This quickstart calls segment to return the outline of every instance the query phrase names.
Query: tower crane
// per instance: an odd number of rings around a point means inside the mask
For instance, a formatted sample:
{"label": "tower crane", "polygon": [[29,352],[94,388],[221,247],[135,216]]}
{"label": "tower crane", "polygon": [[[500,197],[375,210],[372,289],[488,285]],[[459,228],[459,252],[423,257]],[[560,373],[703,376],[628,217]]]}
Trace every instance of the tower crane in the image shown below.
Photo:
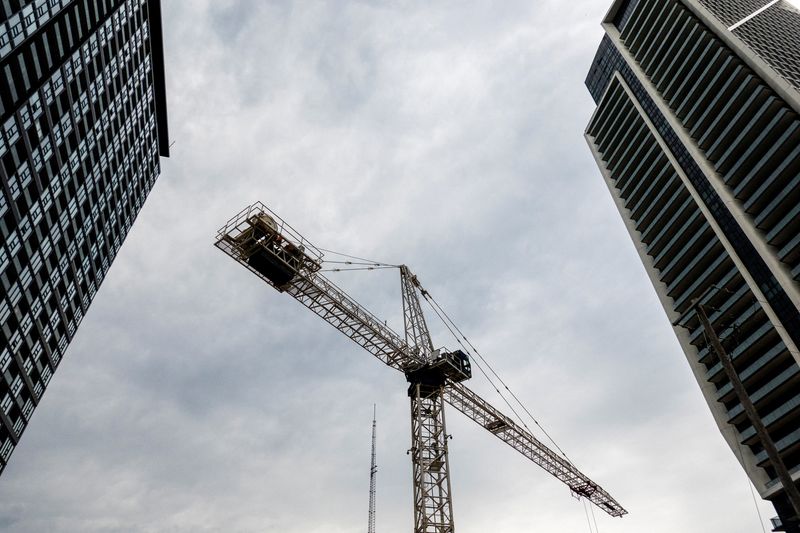
{"label": "tower crane", "polygon": [[601,487],[576,468],[571,462],[548,447],[528,431],[463,384],[472,375],[469,357],[461,350],[435,349],[420,304],[420,296],[428,296],[417,278],[405,264],[400,266],[404,327],[404,335],[400,335],[322,274],[323,253],[266,206],[259,201],[245,208],[226,223],[217,233],[215,245],[279,292],[288,294],[388,366],[403,373],[409,383],[408,394],[410,399],[412,444],[410,451],[413,476],[414,533],[454,533],[453,512],[444,404],[449,404],[566,485],[575,496],[584,498],[611,516],[621,517],[628,512]]}

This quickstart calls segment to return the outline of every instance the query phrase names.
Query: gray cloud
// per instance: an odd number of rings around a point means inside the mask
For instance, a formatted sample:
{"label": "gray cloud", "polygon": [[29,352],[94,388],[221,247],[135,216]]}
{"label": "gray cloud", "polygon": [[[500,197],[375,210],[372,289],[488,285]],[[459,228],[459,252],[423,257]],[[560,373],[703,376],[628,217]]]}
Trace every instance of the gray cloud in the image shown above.
{"label": "gray cloud", "polygon": [[[601,531],[745,533],[759,526],[745,477],[717,431],[581,135],[593,107],[582,82],[601,35],[599,24],[607,3],[582,2],[284,2],[164,1],[173,155],[121,251],[0,482],[0,529],[17,532],[195,531],[341,533],[363,531],[366,520],[371,405],[379,404],[378,525],[386,533],[411,529],[408,401],[403,377],[383,367],[287,296],[272,291],[211,246],[216,228],[246,204],[262,199],[319,246],[409,265],[574,460],[629,508],[631,515],[618,521],[596,514]],[[583,507],[564,487],[454,411],[448,415],[456,517],[460,532],[587,531]],[[399,330],[401,323],[396,272],[340,274],[341,285]],[[502,408],[491,389],[476,379],[474,387]],[[436,325],[437,344],[455,345]]]}

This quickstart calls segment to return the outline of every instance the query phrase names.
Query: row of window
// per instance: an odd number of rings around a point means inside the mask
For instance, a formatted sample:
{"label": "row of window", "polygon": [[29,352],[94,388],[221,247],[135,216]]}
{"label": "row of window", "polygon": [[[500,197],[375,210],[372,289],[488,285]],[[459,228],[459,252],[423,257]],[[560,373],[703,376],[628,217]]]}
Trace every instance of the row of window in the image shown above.
{"label": "row of window", "polygon": [[[76,263],[79,257],[77,251],[83,247],[87,227],[91,226],[95,233],[99,231],[97,225],[84,224],[82,231],[76,232],[76,240],[70,243],[66,255],[62,256],[57,266],[39,287],[24,288],[25,282],[12,288],[9,293],[16,309],[25,307],[15,294],[26,293],[28,301],[32,301],[29,312],[24,314],[18,326],[8,338],[8,346],[30,363],[23,365],[23,371],[33,386],[33,394],[38,398],[59,360],[96,291],[121,243],[120,234],[115,237],[111,253],[106,254],[98,271],[92,275],[92,268],[97,264],[99,248],[105,239],[97,238],[91,249],[90,256],[85,256],[80,264]],[[20,386],[14,390],[16,403],[24,408],[30,398],[30,392]],[[121,198],[120,202],[130,201],[137,212],[144,202],[146,190],[134,198]],[[130,214],[126,214],[118,229],[123,237],[129,230],[133,221]],[[20,373],[6,371],[4,375],[6,383],[11,386],[15,383],[23,384],[19,379]],[[60,288],[61,297],[56,307],[51,304],[53,294],[49,285]],[[147,182],[152,183],[157,170],[152,162],[147,170],[151,177]],[[14,433],[19,436],[24,425],[20,426],[18,417],[14,423]],[[52,309],[49,316],[41,314],[45,306]],[[44,344],[48,344],[50,360],[42,347]],[[34,322],[39,324],[39,331],[32,331]],[[63,314],[66,320],[66,327],[61,326]],[[3,334],[9,330],[4,323]],[[32,295],[36,293],[40,294],[38,298]],[[42,276],[34,275],[38,280]]]}
{"label": "row of window", "polygon": [[[690,196],[671,167],[665,174],[653,170],[661,167],[661,156],[653,158],[652,165],[643,164],[654,146],[661,155],[655,139],[620,82],[615,79],[603,97],[587,131],[603,161],[632,221],[648,253],[656,264],[656,272],[677,308],[683,302],[705,294],[704,300],[713,310],[710,319],[718,330],[748,391],[769,424],[770,432],[776,440],[788,437],[795,425],[783,423],[788,417],[796,416],[784,395],[776,393],[779,387],[789,386],[800,374],[798,367],[737,269],[703,219],[691,215],[700,211],[694,201],[686,208],[680,198]],[[747,421],[742,419],[742,408],[719,364],[712,356],[696,320],[689,337],[697,349],[697,358],[707,369],[702,378],[716,384],[717,392],[714,398],[725,405],[729,422],[742,432],[750,429]],[[670,274],[670,268],[683,257],[693,258],[678,275]],[[663,192],[671,190],[673,181],[678,183],[678,196],[666,201],[661,197]],[[670,239],[658,238],[652,226],[660,227]],[[747,442],[757,456],[762,451],[758,442]],[[659,265],[658,258],[669,248],[674,248]],[[707,292],[706,287],[717,287],[716,291]],[[717,250],[700,252],[700,248]]]}
{"label": "row of window", "polygon": [[[64,8],[68,6],[74,0],[36,0],[16,9],[7,4],[9,3],[5,0],[0,5],[0,9],[4,10],[6,15],[0,18],[0,60],[10,53],[12,49],[20,45],[27,38],[34,34]],[[134,0],[128,4],[141,6],[147,0]],[[102,36],[103,32],[98,34]]]}
{"label": "row of window", "polygon": [[[72,0],[38,0],[30,3],[14,14],[8,13],[7,19],[0,24],[0,59],[4,58],[12,49],[20,44],[28,37],[34,33],[53,16],[69,4]],[[6,10],[11,11],[10,5]]]}
{"label": "row of window", "polygon": [[[15,231],[8,235],[6,243],[12,256],[21,250],[21,242],[25,242],[29,258],[28,262],[34,270],[28,275],[28,267],[22,268],[22,274],[18,277],[24,286],[29,278],[34,275],[37,265],[41,265],[41,260],[37,255],[39,251],[30,250],[28,244],[35,240],[32,234],[34,227],[50,229],[46,234],[54,242],[60,242],[64,235],[69,235],[72,227],[72,221],[76,219],[79,212],[83,215],[88,214],[83,226],[84,230],[89,230],[93,223],[97,224],[101,211],[111,213],[104,218],[108,220],[117,208],[131,200],[130,196],[139,195],[135,188],[120,185],[119,174],[132,171],[124,169],[132,165],[129,161],[119,168],[110,182],[110,186],[105,186],[90,178],[86,180],[85,187],[89,190],[94,187],[90,195],[100,198],[89,212],[84,187],[80,189],[77,197],[73,197],[68,204],[62,206],[62,212],[58,222],[46,220],[38,226],[32,226],[28,217],[21,226],[21,232]],[[50,198],[55,196],[62,205],[66,198],[62,193],[61,183],[57,180],[52,180],[50,192],[41,196],[45,201],[44,208],[50,212],[54,209],[51,205]],[[144,160],[149,163],[149,171],[155,173],[155,143],[154,126],[146,134],[151,147],[149,157]],[[74,257],[76,248],[82,246],[84,237],[78,230],[68,248],[69,255]],[[41,251],[43,255],[51,250],[46,239],[42,238]],[[14,305],[18,299],[13,286],[9,292],[10,303]],[[144,180],[144,176],[134,174],[131,179],[135,185]],[[148,171],[147,188],[155,177]],[[94,240],[102,246],[105,239],[99,236]],[[105,225],[105,230],[112,230],[116,224]],[[9,263],[6,253],[3,262],[5,268]],[[105,187],[103,193],[99,193],[101,187]],[[144,135],[139,143],[144,143]],[[131,220],[126,214],[125,220]],[[37,229],[37,233],[41,233],[41,229]]]}
{"label": "row of window", "polygon": [[[3,125],[5,139],[13,140],[17,154],[26,148],[19,138],[24,136],[33,147],[31,168],[21,163],[8,183],[14,199],[0,197],[0,217],[4,215],[10,201],[24,207],[21,220],[12,228],[0,219],[0,230],[9,235],[0,258],[0,277],[9,298],[0,301],[0,340],[15,352],[20,365],[11,357],[1,380],[12,390],[17,387],[6,417],[11,427],[0,427],[0,470],[14,446],[10,435],[21,435],[36,398],[40,397],[134,219],[158,173],[157,135],[149,56],[144,51],[147,30],[135,32],[116,55],[120,60],[103,60],[102,85],[78,84],[75,61],[59,70],[63,82],[43,87],[42,98],[49,106],[70,86],[67,113],[43,113],[41,101],[34,101],[18,114],[25,136],[11,123]],[[56,158],[63,162],[60,171],[53,169]],[[30,177],[34,173],[43,179],[38,183]],[[57,116],[62,118],[55,125],[48,122]],[[2,271],[13,272],[13,281]],[[85,89],[75,98],[77,88]]]}
{"label": "row of window", "polygon": [[[701,83],[703,76],[711,76],[716,69],[704,69],[709,65],[715,65],[715,57],[732,57],[731,50],[677,0],[641,0],[620,38],[669,106],[680,120],[686,120],[688,115],[678,113],[685,101],[698,107],[699,98],[691,96],[704,90],[712,90],[717,97],[714,104],[709,104],[705,114],[715,117],[705,128],[706,133],[699,139],[701,131],[693,133],[699,148],[704,149],[706,157],[713,157],[712,150],[724,140],[726,145],[734,144],[732,138],[746,130],[736,123],[746,111],[748,98],[753,100],[759,95],[772,95],[770,113],[774,115],[787,106],[758,78],[742,64],[742,68],[759,88],[748,85],[727,88],[725,80],[718,80],[719,86],[712,87],[710,82]],[[620,71],[669,147],[747,269],[792,338],[800,345],[800,313],[770,269],[718,195],[705,175],[626,63]],[[771,185],[770,195],[761,199],[763,203],[786,191],[773,183],[783,184],[776,176],[784,178],[800,167],[800,155],[792,155],[785,160],[772,162],[772,166],[764,171],[762,190]],[[695,32],[695,39],[676,39],[674,35],[683,35],[687,31]],[[751,168],[757,167],[760,157],[747,161]],[[800,151],[797,139],[791,142]],[[706,145],[711,141],[717,141],[710,147]],[[699,75],[705,70],[709,70],[708,74]],[[778,170],[767,172],[776,166]]]}
{"label": "row of window", "polygon": [[[81,48],[85,48],[85,57],[90,58],[97,54],[103,39],[110,40],[110,35],[122,33],[132,19],[142,21],[144,8],[139,0],[109,1],[76,0],[21,46],[14,47],[3,62],[3,70],[0,81],[0,115],[5,116],[8,110],[15,109],[26,99],[33,88],[37,88],[50,77],[53,70],[62,67],[66,58],[73,57],[73,62],[80,61]],[[103,27],[103,36],[98,42],[96,32]],[[95,41],[89,43],[91,36],[95,36]]]}
{"label": "row of window", "polygon": [[[46,104],[50,105],[98,54],[101,47],[107,45],[113,34],[121,33],[123,41],[121,53],[112,55],[106,62],[101,76],[93,76],[93,87],[90,91],[90,97],[100,93],[116,79],[121,64],[127,65],[136,51],[143,52],[144,43],[149,38],[149,26],[141,23],[131,37],[124,30],[130,26],[121,24],[124,19],[119,13],[126,13],[132,17],[136,12],[132,9],[126,10],[124,5],[101,27],[102,37],[98,39],[94,35],[59,66],[49,78],[41,81],[42,94]],[[24,128],[30,127],[32,120],[36,120],[42,112],[42,102],[38,92],[31,95],[28,101],[20,105]],[[16,142],[19,132],[13,116],[8,119],[0,130],[0,158],[4,154],[5,150]],[[129,3],[138,3],[138,0],[129,0]],[[34,53],[34,62],[38,61]],[[151,59],[146,55],[146,62]]]}
{"label": "row of window", "polygon": [[[95,177],[108,167],[109,149],[116,153],[123,153],[123,168],[128,168],[130,159],[138,156],[132,149],[137,132],[143,130],[151,130],[156,126],[153,114],[149,112],[149,120],[145,121],[148,109],[152,110],[153,98],[151,89],[138,103],[124,120],[120,132],[115,131],[115,122],[108,117],[121,112],[121,101],[132,98],[126,93],[120,93],[117,100],[105,111],[103,115],[87,133],[77,146],[73,148],[63,169],[61,174],[74,173],[93,150],[97,153],[95,167],[85,178],[91,184]],[[17,225],[17,229],[24,237],[32,220],[34,224],[41,218],[42,206],[49,204],[49,191],[46,187],[37,201],[37,194],[26,194],[28,213],[22,217]],[[8,188],[11,194],[10,201],[16,201],[23,192],[35,187],[32,181],[32,173],[27,163],[23,162],[15,175],[8,176]],[[46,149],[42,151],[42,146],[49,146],[48,140],[32,151],[37,173],[41,175],[40,170],[48,161]],[[12,228],[6,228],[5,232],[10,243],[14,242],[15,233]],[[104,150],[94,150],[100,139],[109,139]],[[70,117],[66,114],[65,121],[67,131],[72,129]],[[1,205],[7,202],[0,191]],[[68,183],[67,177],[62,175],[62,182]],[[143,150],[139,139],[139,152]],[[125,143],[122,139],[131,139]]]}
{"label": "row of window", "polygon": [[[41,242],[41,247],[26,247],[24,254],[28,256],[27,260],[16,260],[21,267],[17,269],[16,283],[8,287],[9,303],[12,307],[16,305],[22,291],[26,289],[42,264],[42,258],[56,255],[50,243],[68,242],[61,269],[67,274],[66,259],[75,260],[78,250],[83,247],[85,240],[91,244],[89,254],[84,256],[83,269],[85,274],[89,275],[89,258],[98,263],[98,251],[105,243],[106,233],[109,239],[118,240],[115,230],[121,223],[102,223],[117,218],[119,208],[127,212],[138,209],[139,205],[129,206],[143,198],[142,181],[149,190],[148,182],[152,183],[152,173],[148,180],[132,162],[133,157],[129,156],[117,168],[110,181],[90,173],[73,197],[68,202],[60,180],[52,180],[51,185],[42,197],[43,204],[24,217],[17,230],[10,232],[6,240],[9,252],[12,257],[21,252],[23,243]],[[140,137],[138,143],[140,147],[147,143],[150,147],[149,154],[141,150],[139,159],[148,162],[153,161],[155,148],[154,123]],[[54,204],[61,207],[61,216],[56,220],[45,219],[41,211],[53,212]],[[62,180],[70,180],[72,171],[65,166]],[[119,178],[121,174],[131,176],[122,185]],[[4,286],[8,285],[6,273],[0,270]],[[35,228],[45,228],[36,230],[42,236],[35,238],[32,234]],[[94,203],[87,201],[90,195],[97,199]],[[3,270],[10,264],[5,258]],[[150,164],[147,172],[156,170]],[[74,238],[68,239],[70,233],[74,233]],[[130,222],[130,217],[125,215],[126,222]],[[84,224],[78,226],[80,219]],[[95,165],[96,170],[101,166]]]}
{"label": "row of window", "polygon": [[[785,423],[786,417],[798,417],[786,403],[789,399],[781,390],[797,383],[800,370],[762,308],[757,302],[738,271],[702,220],[679,210],[681,203],[664,188],[653,189],[644,183],[638,189],[624,183],[635,175],[644,176],[647,184],[652,184],[653,167],[648,168],[650,153],[640,139],[647,129],[633,124],[641,119],[619,84],[607,87],[613,72],[618,71],[690,182],[712,214],[782,320],[792,327],[798,310],[785,303],[786,296],[731,216],[664,116],[619,52],[606,36],[587,80],[587,85],[598,103],[598,110],[588,130],[612,177],[625,192],[621,194],[631,210],[639,209],[627,203],[640,195],[648,195],[655,208],[650,219],[670,213],[673,226],[670,231],[683,253],[668,253],[669,261],[659,267],[658,274],[666,285],[678,313],[687,310],[691,300],[710,287],[718,287],[705,298],[714,298],[711,320],[725,338],[727,348],[749,392],[765,414],[772,415],[770,431],[776,439],[788,438],[797,423]],[[669,43],[697,45],[697,40],[672,39],[644,23],[659,19],[658,14],[674,6],[651,0],[643,0],[629,16],[625,33],[638,32],[629,39],[637,45],[631,51],[654,84],[661,82],[649,68],[653,59],[652,52]],[[724,402],[729,423],[740,431],[746,431],[749,426],[720,366],[714,360],[695,320],[690,340],[697,348],[697,359],[707,367],[698,377],[710,380],[717,386],[717,394],[708,399]],[[681,272],[667,280],[662,277],[677,262],[686,261],[680,257],[695,257]],[[697,61],[680,63],[677,53],[666,53],[663,64],[683,64],[692,67],[703,62]],[[664,83],[682,84],[689,76],[673,76],[664,78]],[[633,216],[643,240],[650,231],[640,224],[641,218]],[[616,122],[603,124],[605,138],[597,137],[601,121],[607,121],[612,116]],[[690,268],[695,270],[690,277],[694,283],[685,287],[681,286]],[[648,254],[660,253],[655,240],[648,243]],[[747,442],[755,455],[761,453],[760,444]],[[663,24],[663,31],[679,29],[681,24]],[[618,160],[625,150],[629,156],[622,163]],[[786,456],[788,462],[797,464],[796,458]],[[788,439],[782,445],[791,446]],[[631,156],[638,150],[638,157]]]}
{"label": "row of window", "polygon": [[[62,112],[61,120],[51,126],[44,120],[39,120],[43,113],[40,99],[37,93],[20,111],[22,125],[27,131],[33,122],[36,126],[38,140],[29,135],[28,142],[33,148],[33,161],[38,171],[52,152],[50,138],[42,129],[42,124],[51,131],[58,149],[77,124],[73,120],[69,112]],[[123,110],[130,106],[135,93],[142,90],[150,76],[150,65],[149,56],[135,70],[135,74],[127,79],[121,89],[125,94],[119,92],[115,95],[109,94],[113,99],[110,105],[102,114],[94,128],[89,130],[89,147],[84,143],[79,152],[85,152],[89,149],[93,149],[95,137],[101,140],[115,119]],[[30,170],[24,162],[24,158],[19,158],[22,162],[15,172],[8,168],[10,190],[14,200],[30,179]],[[75,101],[72,110],[79,123],[88,111],[89,94],[85,91],[79,95],[75,95]],[[12,117],[5,125],[8,141],[20,142],[19,131]],[[61,78],[59,73],[55,80],[58,91],[52,96],[59,96],[67,86],[58,82]],[[143,120],[144,110],[138,107],[136,114],[139,121]],[[58,109],[51,107],[51,117],[56,120],[55,113]],[[72,161],[75,166],[78,154],[72,153]],[[2,153],[10,146],[0,143]],[[96,105],[94,110],[102,110],[104,106]],[[47,93],[48,85],[41,91]],[[128,71],[134,71],[133,63]],[[94,131],[101,126],[103,131]],[[62,158],[66,156],[66,152],[62,152]],[[52,103],[46,96],[45,101]],[[69,97],[65,101],[69,106]],[[131,127],[130,121],[125,126]]]}

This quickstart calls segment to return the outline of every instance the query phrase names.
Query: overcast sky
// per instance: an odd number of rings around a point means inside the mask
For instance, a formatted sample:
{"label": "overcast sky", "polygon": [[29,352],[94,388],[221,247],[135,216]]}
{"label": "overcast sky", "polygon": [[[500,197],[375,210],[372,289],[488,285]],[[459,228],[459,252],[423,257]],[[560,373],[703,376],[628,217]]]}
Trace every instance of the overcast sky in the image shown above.
{"label": "overcast sky", "polygon": [[[412,528],[409,412],[405,380],[287,296],[276,292],[212,247],[215,230],[244,206],[259,199],[268,204],[318,246],[409,266],[577,465],[631,512],[620,520],[595,512],[602,533],[750,533],[762,530],[746,476],[719,433],[582,136],[594,106],[582,83],[602,34],[599,24],[609,1],[363,1],[165,0],[163,4],[172,154],[0,481],[0,530],[16,532],[204,532],[357,533],[366,531],[372,404],[378,411],[377,525],[380,533],[408,533]],[[448,414],[455,516],[459,533],[590,532],[582,504],[560,483],[451,408]],[[400,331],[399,274],[389,271],[332,274],[355,297]],[[500,408],[503,403],[477,378],[472,386]],[[454,346],[437,325],[434,344]],[[764,520],[774,515],[769,504],[759,503]]]}

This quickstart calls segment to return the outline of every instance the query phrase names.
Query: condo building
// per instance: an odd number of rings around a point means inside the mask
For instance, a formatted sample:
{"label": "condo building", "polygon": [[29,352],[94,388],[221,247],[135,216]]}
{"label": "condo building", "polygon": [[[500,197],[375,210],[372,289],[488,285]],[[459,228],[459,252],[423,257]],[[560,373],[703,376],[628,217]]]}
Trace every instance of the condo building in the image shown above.
{"label": "condo building", "polygon": [[[800,10],[783,0],[616,0],[603,21],[604,35],[585,82],[597,106],[584,135],[724,439],[761,495],[775,505],[779,517],[772,520],[776,531],[798,531],[797,510],[780,478],[780,462],[797,485],[800,474],[800,194]],[[735,375],[726,371],[698,315],[698,304],[708,311],[710,324],[733,364]],[[761,435],[740,398],[751,401],[768,439]],[[769,439],[775,445],[780,461],[773,461],[765,447]],[[732,375],[742,381],[744,396],[736,392]]]}
{"label": "condo building", "polygon": [[54,374],[160,171],[159,158],[169,155],[160,7],[159,0],[0,0],[0,375],[0,473],[4,469]]}

